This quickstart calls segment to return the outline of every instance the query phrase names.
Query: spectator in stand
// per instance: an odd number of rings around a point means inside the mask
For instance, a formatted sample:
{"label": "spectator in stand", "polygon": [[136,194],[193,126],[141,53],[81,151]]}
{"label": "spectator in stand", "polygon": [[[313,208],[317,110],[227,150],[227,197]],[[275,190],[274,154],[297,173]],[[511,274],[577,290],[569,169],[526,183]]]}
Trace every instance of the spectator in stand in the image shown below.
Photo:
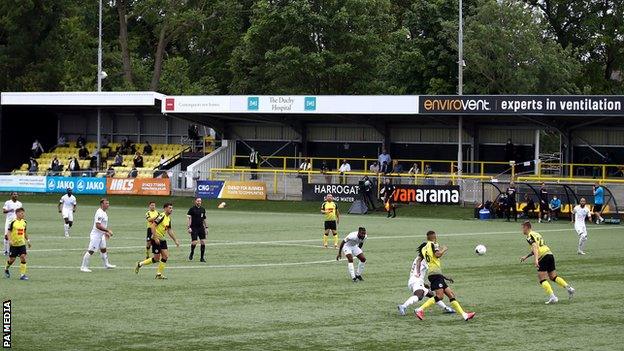
{"label": "spectator in stand", "polygon": [[81,148],[82,146],[86,145],[86,139],[83,137],[81,136],[77,138],[76,145],[75,147],[77,148]]}
{"label": "spectator in stand", "polygon": [[97,149],[93,149],[95,150],[91,153],[90,160],[89,168],[96,169],[98,168],[97,162],[98,154],[100,154],[100,160],[103,161],[103,160],[100,153]]}
{"label": "spectator in stand", "polygon": [[384,165],[383,164],[385,161],[390,167],[392,160],[390,156],[385,148],[384,149],[383,147],[382,152],[378,157],[378,161],[380,165]]}
{"label": "spectator in stand", "polygon": [[404,170],[402,165],[396,159],[392,161],[392,167],[393,173],[397,173],[399,174],[404,173]]}
{"label": "spectator in stand", "polygon": [[35,139],[32,145],[31,150],[32,157],[37,158],[44,152],[44,150],[41,144],[37,139]]}
{"label": "spectator in stand", "polygon": [[549,212],[548,221],[549,223],[552,219],[557,220],[561,210],[561,206],[562,204],[560,199],[555,195],[553,195],[553,197],[550,202],[549,205]]}
{"label": "spectator in stand", "polygon": [[[251,151],[249,157],[249,163],[250,169],[255,170],[258,168],[259,162],[259,153],[253,148],[251,148]],[[252,180],[256,180],[258,179],[257,172],[253,171],[251,173],[251,178]]]}
{"label": "spectator in stand", "polygon": [[78,154],[80,159],[86,160],[84,159],[89,159],[89,152],[85,145],[83,145],[79,150]]}
{"label": "spectator in stand", "polygon": [[189,139],[194,140],[198,140],[200,139],[199,134],[199,129],[197,125],[195,124],[191,124],[188,128],[188,135]]}
{"label": "spectator in stand", "polygon": [[62,171],[63,167],[59,160],[58,161],[58,157],[55,155],[51,162],[49,170],[51,175],[57,175],[59,171],[60,172]]}
{"label": "spectator in stand", "polygon": [[375,174],[379,173],[380,170],[378,162],[374,162],[370,165],[369,170],[370,172]]}
{"label": "spectator in stand", "polygon": [[391,165],[385,161],[381,163],[380,172],[384,174],[384,175],[387,174],[391,173],[392,171]]}
{"label": "spectator in stand", "polygon": [[113,163],[112,166],[124,166],[123,163],[123,157],[119,151],[116,155]]}
{"label": "spectator in stand", "polygon": [[165,165],[167,162],[165,157],[162,153],[159,161],[159,169],[164,169]]}
{"label": "spectator in stand", "polygon": [[67,147],[68,145],[68,144],[64,135],[62,135],[58,138],[56,147]]}
{"label": "spectator in stand", "polygon": [[113,166],[111,166],[107,169],[106,176],[107,177],[111,177],[111,178],[115,176],[115,168],[114,170]]}
{"label": "spectator in stand", "polygon": [[146,143],[143,149],[143,154],[147,155],[151,155],[153,152],[153,150],[151,144],[150,145],[149,141],[144,142]]}
{"label": "spectator in stand", "polygon": [[143,157],[140,152],[136,152],[136,153],[133,159],[133,163],[134,167],[138,168],[142,168],[144,164],[144,162]]}
{"label": "spectator in stand", "polygon": [[309,159],[306,158],[300,165],[299,167],[299,171],[307,172],[312,170],[312,165]]}
{"label": "spectator in stand", "polygon": [[432,168],[430,164],[425,164],[423,173],[425,174],[423,175],[430,175],[434,172],[432,172]]}
{"label": "spectator in stand", "polygon": [[514,154],[515,156],[515,150],[514,145],[512,142],[511,138],[509,138],[505,146],[505,161],[511,161],[515,159]]}
{"label": "spectator in stand", "polygon": [[33,174],[37,172],[39,167],[38,163],[36,159],[32,157],[31,156],[29,160],[29,164],[28,168],[29,174]]}
{"label": "spectator in stand", "polygon": [[136,167],[133,167],[129,173],[128,172],[128,177],[131,178],[136,178],[138,175],[138,171]]}
{"label": "spectator in stand", "polygon": [[72,176],[74,176],[79,175],[76,173],[80,171],[80,167],[78,159],[74,157],[70,157],[69,159],[69,163],[67,169],[68,170],[70,171]]}
{"label": "spectator in stand", "polygon": [[106,148],[110,149],[109,142],[108,138],[106,137],[105,137],[101,140],[100,147],[101,148]]}
{"label": "spectator in stand", "polygon": [[624,166],[618,166],[618,168],[617,170],[614,174],[614,176],[619,177],[624,177]]}
{"label": "spectator in stand", "polygon": [[414,162],[412,166],[408,172],[408,174],[412,175],[416,175],[420,173],[420,169],[419,168],[418,163]]}
{"label": "spectator in stand", "polygon": [[329,167],[325,161],[323,161],[321,167],[320,172],[325,175],[326,184],[327,182],[329,185],[332,181],[332,175],[327,172],[330,172],[330,168]]}
{"label": "spectator in stand", "polygon": [[341,165],[339,169],[340,175],[340,184],[346,184],[347,182],[346,174],[347,172],[351,172],[351,168],[349,162],[348,164],[347,160],[343,160]]}

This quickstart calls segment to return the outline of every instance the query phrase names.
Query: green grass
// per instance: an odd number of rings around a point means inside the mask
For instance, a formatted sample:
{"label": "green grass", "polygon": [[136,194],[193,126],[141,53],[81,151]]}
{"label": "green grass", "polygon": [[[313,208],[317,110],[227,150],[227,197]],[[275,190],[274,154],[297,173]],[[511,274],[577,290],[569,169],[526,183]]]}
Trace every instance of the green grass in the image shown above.
{"label": "green grass", "polygon": [[[30,282],[18,281],[17,265],[12,268],[13,278],[0,280],[0,297],[13,300],[13,347],[17,350],[289,350],[293,349],[314,350],[528,350],[539,349],[568,350],[621,350],[622,296],[624,242],[621,226],[589,226],[588,256],[576,256],[576,236],[568,222],[535,225],[556,254],[558,273],[578,289],[576,298],[568,302],[564,289],[554,287],[562,302],[547,307],[533,267],[517,259],[529,250],[516,223],[406,217],[388,220],[380,216],[343,216],[340,226],[341,236],[363,224],[369,231],[369,240],[363,248],[368,259],[364,282],[355,284],[348,280],[345,261],[335,262],[336,250],[319,248],[322,220],[316,203],[308,203],[307,214],[299,213],[302,205],[292,202],[292,213],[276,214],[276,202],[263,203],[263,209],[272,212],[239,211],[235,201],[228,210],[216,210],[211,202],[207,215],[210,227],[207,264],[187,261],[189,238],[184,231],[188,199],[176,199],[173,224],[183,244],[180,248],[172,248],[165,281],[154,281],[154,267],[145,268],[136,276],[131,267],[144,255],[144,199],[111,198],[110,227],[116,234],[109,243],[111,262],[120,266],[114,270],[95,269],[90,275],[78,270],[92,223],[96,198],[80,197],[71,239],[63,239],[61,218],[56,211],[56,197],[23,198],[34,248],[29,252]],[[457,281],[452,285],[465,309],[478,312],[474,320],[464,323],[458,316],[442,314],[435,306],[428,311],[424,321],[398,316],[395,307],[409,296],[406,284],[415,249],[428,229],[438,230],[441,243],[451,248],[443,260],[445,272]],[[488,246],[488,254],[479,258],[472,250],[480,242]],[[91,260],[92,269],[102,265],[97,253]]]}

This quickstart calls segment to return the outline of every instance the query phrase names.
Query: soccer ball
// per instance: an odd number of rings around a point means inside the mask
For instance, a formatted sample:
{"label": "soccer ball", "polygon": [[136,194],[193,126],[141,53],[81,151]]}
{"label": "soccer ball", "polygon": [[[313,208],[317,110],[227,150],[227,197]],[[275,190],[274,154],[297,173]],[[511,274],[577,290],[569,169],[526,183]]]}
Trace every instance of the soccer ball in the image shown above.
{"label": "soccer ball", "polygon": [[487,250],[487,249],[484,245],[480,244],[475,247],[475,253],[478,255],[485,255]]}
{"label": "soccer ball", "polygon": [[226,202],[221,202],[218,206],[219,209],[222,209],[226,207],[226,205],[227,207]]}

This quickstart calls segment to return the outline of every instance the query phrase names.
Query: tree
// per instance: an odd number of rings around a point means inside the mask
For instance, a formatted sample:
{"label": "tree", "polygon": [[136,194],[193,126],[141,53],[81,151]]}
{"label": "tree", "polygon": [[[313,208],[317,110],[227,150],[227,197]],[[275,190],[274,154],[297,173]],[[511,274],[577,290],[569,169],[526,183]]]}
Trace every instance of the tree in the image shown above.
{"label": "tree", "polygon": [[319,94],[377,94],[381,92],[380,83],[383,79],[380,75],[384,62],[389,35],[392,31],[394,22],[390,12],[390,3],[385,0],[341,0],[319,1],[296,0],[292,1],[257,1],[253,9],[250,26],[243,37],[240,45],[235,49],[230,62],[233,78],[229,88],[232,93]]}
{"label": "tree", "polygon": [[495,0],[483,0],[479,5],[477,12],[466,20],[465,42],[466,76],[466,91],[471,93],[486,94],[570,94],[580,92],[575,81],[581,70],[580,64],[573,57],[571,50],[565,50],[552,38],[544,36],[545,28],[539,15],[534,13],[521,2],[517,1],[499,2]]}

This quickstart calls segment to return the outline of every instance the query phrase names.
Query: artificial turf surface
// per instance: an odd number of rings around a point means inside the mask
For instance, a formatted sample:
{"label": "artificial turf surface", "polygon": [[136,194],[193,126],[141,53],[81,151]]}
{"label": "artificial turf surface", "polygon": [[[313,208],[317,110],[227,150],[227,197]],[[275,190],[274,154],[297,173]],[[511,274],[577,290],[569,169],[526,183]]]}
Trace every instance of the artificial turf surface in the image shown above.
{"label": "artificial turf surface", "polygon": [[[112,197],[108,223],[115,236],[108,242],[111,262],[119,268],[105,271],[97,252],[91,260],[92,274],[78,271],[87,242],[98,200],[94,197],[80,196],[71,239],[64,239],[62,222],[55,206],[60,196],[22,197],[33,245],[28,258],[30,281],[18,281],[18,263],[11,269],[12,279],[0,279],[0,298],[13,300],[13,348],[17,350],[144,350],[151,349],[194,350],[416,350],[528,350],[539,349],[568,350],[622,350],[622,300],[624,233],[620,226],[589,225],[588,256],[576,256],[577,236],[568,221],[535,225],[555,254],[558,273],[578,290],[574,299],[568,302],[565,291],[552,283],[561,303],[550,306],[543,305],[545,294],[538,284],[534,267],[528,262],[519,264],[519,257],[529,251],[518,223],[434,218],[438,215],[469,218],[472,211],[425,206],[399,211],[399,218],[389,220],[380,215],[343,215],[339,227],[341,237],[360,226],[367,227],[369,238],[363,249],[368,260],[363,282],[353,284],[347,276],[346,261],[335,262],[336,250],[320,248],[323,219],[317,203],[231,202],[228,209],[217,210],[214,202],[207,202],[209,230],[206,264],[188,260],[190,236],[186,233],[186,211],[193,201],[189,198],[174,198],[173,227],[183,244],[177,249],[169,240],[170,254],[165,281],[154,280],[155,266],[145,268],[136,276],[133,270],[135,262],[144,257],[145,198]],[[478,312],[474,320],[465,322],[455,315],[442,314],[434,305],[421,322],[411,315],[400,317],[395,307],[409,296],[406,285],[415,250],[429,228],[438,231],[440,243],[451,248],[443,260],[443,270],[457,281],[451,285],[466,310]],[[473,249],[479,242],[488,247],[486,256],[475,256]],[[342,213],[348,206],[341,204]]]}

